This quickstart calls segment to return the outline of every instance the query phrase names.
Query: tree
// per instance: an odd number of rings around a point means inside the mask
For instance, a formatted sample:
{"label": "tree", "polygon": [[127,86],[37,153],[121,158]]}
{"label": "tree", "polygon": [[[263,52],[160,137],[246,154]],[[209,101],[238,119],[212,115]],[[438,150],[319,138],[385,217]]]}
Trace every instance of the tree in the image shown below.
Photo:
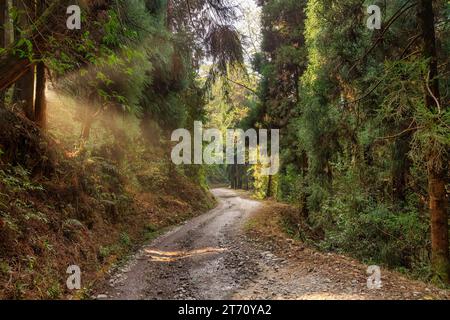
{"label": "tree", "polygon": [[[7,12],[8,8],[7,3],[8,5],[7,1],[1,1],[0,4],[0,49],[6,47],[6,32]],[[0,108],[4,108],[5,92],[4,90],[0,90]]]}
{"label": "tree", "polygon": [[47,120],[46,113],[46,99],[45,95],[46,83],[46,70],[45,63],[41,61],[37,64],[36,71],[36,85],[35,108],[35,122],[43,128],[45,128]]}
{"label": "tree", "polygon": [[[30,64],[27,69],[15,84],[14,91],[14,101],[22,106],[26,116],[33,121],[35,116],[34,111],[34,100],[35,78],[35,64]],[[15,0],[14,5],[18,12],[18,18],[15,25],[15,38],[18,39],[21,37],[21,33],[29,27],[35,18],[35,4],[33,0]]]}
{"label": "tree", "polygon": [[[431,223],[432,264],[435,274],[442,280],[448,283],[450,279],[449,244],[448,233],[448,216],[447,207],[448,201],[446,189],[446,185],[448,177],[448,159],[445,152],[443,153],[438,150],[434,150],[429,154],[428,165],[428,182],[429,204]],[[427,78],[425,85],[425,105],[431,112],[439,117],[446,112],[446,104],[441,103],[439,83],[438,64],[436,44],[435,22],[432,1],[420,0],[419,3],[418,18],[420,25],[423,41],[423,57],[428,61]]]}
{"label": "tree", "polygon": [[[46,99],[45,95],[46,85],[46,67],[44,61],[39,61],[36,67],[36,89],[34,106],[35,110],[35,122],[43,128],[47,127],[46,126],[47,119],[46,114]],[[45,11],[46,7],[46,0],[39,0],[37,4],[37,12],[38,16],[42,15]]]}
{"label": "tree", "polygon": [[[0,49],[5,48],[6,48],[6,22],[8,18],[8,13],[7,15],[8,7],[8,2],[6,1],[1,1],[0,4]],[[5,90],[0,90],[0,108],[3,108],[5,103]]]}
{"label": "tree", "polygon": [[[447,1],[406,0],[389,2],[375,1],[384,10],[381,30],[371,30],[366,27],[366,7],[358,0],[339,1],[327,0],[310,0],[303,3],[305,10],[289,10],[294,6],[302,6],[301,1],[278,0],[260,0],[263,7],[262,25],[263,40],[262,51],[254,59],[255,68],[262,74],[260,93],[261,103],[253,122],[282,127],[282,169],[274,181],[277,185],[276,198],[297,204],[305,220],[322,235],[321,246],[346,250],[357,256],[413,269],[419,264],[432,264],[434,273],[444,280],[448,280],[448,185],[449,113],[444,101],[448,101],[448,54],[450,49]],[[431,236],[431,261],[422,252],[428,245]]]}
{"label": "tree", "polygon": [[[64,39],[71,39],[64,22],[66,18],[65,14],[67,5],[71,0],[52,0],[43,14],[38,17],[28,28],[22,31],[20,39],[14,39],[13,44],[4,52],[0,53],[0,90],[4,90],[12,85],[27,73],[33,64],[33,53],[29,45],[39,41],[39,48],[41,53],[45,53],[50,52],[52,55],[55,51],[55,46],[50,45],[49,39],[53,39],[56,34],[64,43]],[[70,48],[66,48],[69,54]]]}
{"label": "tree", "polygon": [[[298,138],[294,128],[300,110],[297,106],[300,98],[300,79],[306,68],[306,51],[304,31],[305,23],[305,13],[306,1],[292,0],[275,1],[271,0],[263,0],[258,2],[262,10],[261,22],[262,26],[262,42],[261,46],[262,52],[255,55],[253,59],[254,68],[262,77],[259,86],[259,92],[260,103],[255,112],[259,115],[253,119],[253,126],[258,124],[264,127],[281,129],[281,150],[285,150],[281,155],[282,166],[280,171],[282,177],[286,177],[288,167],[295,171],[295,175],[306,175],[307,169],[304,152],[295,148],[298,144]],[[304,198],[306,193],[295,190],[287,184],[281,183],[279,186],[280,190],[272,190],[273,180],[270,176],[267,182],[266,195],[270,197],[277,192],[281,199],[296,198]]]}

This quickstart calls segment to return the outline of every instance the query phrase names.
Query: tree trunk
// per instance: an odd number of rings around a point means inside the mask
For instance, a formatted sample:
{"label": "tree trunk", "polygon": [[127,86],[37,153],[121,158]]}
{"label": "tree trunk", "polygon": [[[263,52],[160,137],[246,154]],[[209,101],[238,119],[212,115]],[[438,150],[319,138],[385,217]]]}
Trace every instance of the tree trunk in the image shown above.
{"label": "tree trunk", "polygon": [[250,178],[248,172],[245,173],[245,174],[246,190],[249,191],[249,180]]}
{"label": "tree trunk", "polygon": [[174,5],[172,0],[168,0],[167,2],[167,6],[166,23],[167,29],[170,31],[172,31],[173,27],[172,28],[173,18],[174,18],[173,15]]}
{"label": "tree trunk", "polygon": [[237,178],[236,180],[237,172],[237,164],[232,164],[229,166],[230,170],[230,176],[231,188],[233,189],[237,189]]}
{"label": "tree trunk", "polygon": [[[36,87],[35,106],[34,104],[35,110],[35,120],[38,125],[42,128],[46,128],[47,123],[46,112],[46,99],[45,95],[46,85],[46,80],[45,65],[42,61],[37,64],[36,71]],[[46,0],[40,0],[37,4],[36,11],[38,15],[42,15],[46,8]],[[39,57],[40,59],[43,57]]]}
{"label": "tree trunk", "polygon": [[[32,64],[28,58],[23,58],[16,56],[12,50],[7,50],[6,52],[0,55],[0,90],[4,90],[13,84],[25,74]],[[54,16],[60,14],[62,0],[53,0],[43,14],[39,16],[39,17],[34,24],[25,30],[26,38],[33,42],[37,38],[42,38],[41,30],[42,30],[44,26],[49,30],[57,27],[53,25],[51,27],[50,25],[52,21],[58,21]],[[42,45],[40,49],[45,52],[46,48]],[[43,45],[45,41],[41,41]],[[16,42],[19,39],[15,39]],[[65,14],[64,10],[63,14]]]}
{"label": "tree trunk", "polygon": [[34,121],[34,83],[35,79],[34,66],[31,66],[27,72],[16,82],[14,92],[14,101],[22,106],[23,109],[27,118]]}
{"label": "tree trunk", "polygon": [[266,198],[271,198],[272,196],[272,175],[269,175],[268,178],[268,183],[266,195]]}
{"label": "tree trunk", "polygon": [[242,189],[243,187],[243,182],[242,178],[244,177],[242,176],[243,170],[243,165],[238,164],[237,167],[237,189]]}
{"label": "tree trunk", "polygon": [[6,17],[5,24],[5,47],[7,47],[14,41],[13,28],[12,24],[10,20],[9,13],[10,8],[12,8],[12,0],[6,0],[5,2],[6,10],[6,14],[5,19]]}
{"label": "tree trunk", "polygon": [[81,135],[81,140],[84,142],[88,141],[90,136],[90,133],[92,126],[94,118],[89,118],[87,120],[86,118],[83,124]]}
{"label": "tree trunk", "polygon": [[13,84],[25,74],[26,74],[32,64],[27,58],[19,58],[11,53],[0,56],[0,90],[4,90]]}
{"label": "tree trunk", "polygon": [[448,223],[447,202],[445,184],[445,177],[444,173],[431,170],[428,175],[429,185],[429,202],[431,221],[432,258],[432,265],[434,274],[444,282],[449,283],[450,276],[449,273],[449,254]]}
{"label": "tree trunk", "polygon": [[46,109],[46,99],[45,94],[46,84],[45,65],[43,62],[39,62],[37,66],[36,77],[36,86],[35,109],[35,120],[38,125],[42,128],[46,128],[47,124]]}
{"label": "tree trunk", "polygon": [[[431,153],[429,161],[428,176],[429,208],[431,220],[432,263],[433,273],[444,282],[448,283],[450,278],[449,248],[448,229],[448,222],[447,201],[445,185],[447,180],[447,171],[445,167],[448,159],[440,159],[444,167],[437,165],[435,159],[436,155]],[[427,78],[430,80],[426,85],[425,94],[425,102],[428,109],[435,111],[438,109],[438,103],[443,109],[445,106],[439,102],[440,98],[438,74],[438,67],[435,30],[434,25],[434,14],[431,0],[420,0],[419,5],[419,21],[423,38],[423,52],[424,58],[429,59],[429,73]]]}
{"label": "tree trunk", "polygon": [[[34,112],[35,66],[31,65],[21,78],[16,82],[14,92],[14,101],[22,106],[26,116],[31,120],[34,120],[35,116]],[[15,27],[15,39],[17,40],[22,36],[19,30],[25,30],[30,26],[35,15],[36,10],[34,2],[30,0],[14,0],[14,5],[18,11],[19,15],[17,23]]]}
{"label": "tree trunk", "polygon": [[[6,32],[7,12],[7,2],[6,0],[2,0],[1,2],[0,0],[0,48],[5,48],[6,46]],[[5,100],[5,90],[0,90],[0,108],[4,108]]]}
{"label": "tree trunk", "polygon": [[393,154],[391,174],[392,178],[392,198],[395,204],[404,202],[406,198],[407,178],[410,168],[410,162],[408,156],[410,149],[411,138],[409,134],[398,138],[395,142],[393,146]]}

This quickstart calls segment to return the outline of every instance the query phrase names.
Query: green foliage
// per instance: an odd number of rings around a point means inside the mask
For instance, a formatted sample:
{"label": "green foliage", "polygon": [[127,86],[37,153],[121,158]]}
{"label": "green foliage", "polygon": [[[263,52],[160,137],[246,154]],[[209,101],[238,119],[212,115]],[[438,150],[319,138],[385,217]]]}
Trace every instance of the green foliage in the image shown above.
{"label": "green foliage", "polygon": [[43,187],[39,184],[33,182],[30,178],[30,172],[21,166],[16,166],[6,165],[0,171],[0,218],[2,218],[8,228],[17,234],[22,233],[20,225],[21,221],[27,221],[32,220],[41,222],[45,224],[48,222],[46,216],[36,208],[34,203],[32,200],[22,197],[30,192],[35,193],[40,191],[44,191]]}
{"label": "green foliage", "polygon": [[7,262],[5,261],[0,260],[0,274],[4,276],[8,276],[11,272],[11,268]]}
{"label": "green foliage", "polygon": [[124,232],[120,234],[120,241],[123,246],[129,247],[131,244],[131,240],[129,236],[126,232]]}
{"label": "green foliage", "polygon": [[262,172],[263,164],[258,164],[252,166],[250,170],[253,174],[253,180],[254,178],[253,186],[255,197],[259,199],[266,199],[269,195],[272,197],[275,195],[278,188],[278,176],[273,176],[263,175]]}
{"label": "green foliage", "polygon": [[99,249],[99,256],[101,260],[105,260],[111,255],[112,249],[109,247],[104,247],[102,245]]}
{"label": "green foliage", "polygon": [[9,165],[0,170],[0,183],[6,187],[10,192],[14,193],[18,193],[30,191],[42,191],[43,189],[42,185],[37,184],[30,180],[30,171],[21,166],[13,166]]}
{"label": "green foliage", "polygon": [[13,54],[18,56],[21,58],[28,58],[31,60],[33,60],[34,53],[33,48],[33,43],[29,40],[25,38],[21,37],[15,46],[13,52]]}
{"label": "green foliage", "polygon": [[[412,271],[418,276],[429,279],[430,273],[429,218],[427,214],[427,170],[445,170],[448,161],[450,117],[448,107],[448,72],[445,67],[448,63],[448,5],[443,0],[435,3],[436,26],[441,94],[440,104],[432,108],[426,107],[425,96],[429,89],[425,84],[428,79],[429,61],[421,58],[422,44],[417,32],[416,8],[412,7],[397,17],[398,11],[405,7],[406,1],[386,2],[381,6],[387,21],[396,16],[383,32],[382,41],[377,41],[379,33],[366,28],[367,13],[360,0],[343,1],[317,0],[304,1],[270,0],[262,2],[262,51],[253,57],[254,69],[262,75],[259,91],[260,102],[246,121],[266,127],[281,127],[281,169],[277,179],[277,198],[297,206],[301,214],[285,227],[293,232],[301,226],[299,233],[305,240],[313,229],[313,236],[309,240],[325,249],[350,253],[361,259]],[[257,196],[264,197],[267,192],[267,179],[256,174],[255,187]]]}
{"label": "green foliage", "polygon": [[279,183],[278,198],[283,201],[294,204],[297,204],[301,202],[301,200],[305,193],[305,181],[298,177],[301,175],[293,164],[289,164],[285,167],[284,172],[279,173]]}
{"label": "green foliage", "polygon": [[[8,264],[0,263],[0,280],[8,287],[0,291],[1,296],[59,298],[69,293],[52,280],[62,278],[51,271],[65,262],[64,254],[76,255],[86,273],[98,271],[95,256],[100,263],[108,264],[124,256],[140,236],[145,220],[154,223],[146,228],[144,237],[152,240],[166,224],[177,223],[211,207],[213,202],[207,191],[204,167],[175,168],[168,157],[169,144],[168,137],[171,131],[182,126],[191,129],[193,122],[206,120],[204,82],[199,80],[199,65],[207,56],[216,63],[212,68],[226,77],[229,64],[240,64],[244,58],[239,35],[233,27],[234,9],[224,0],[217,7],[214,1],[193,1],[188,12],[183,1],[169,3],[165,0],[115,0],[111,1],[82,1],[82,30],[68,30],[64,26],[66,2],[52,2],[56,9],[44,26],[39,26],[39,34],[31,39],[22,30],[12,52],[19,58],[43,61],[48,69],[46,74],[51,82],[48,97],[57,95],[58,101],[48,99],[48,131],[42,134],[38,127],[28,124],[30,140],[18,141],[17,152],[28,151],[28,143],[40,143],[49,133],[55,163],[41,171],[37,164],[31,172],[21,167],[6,165],[0,149],[0,230],[2,258],[7,256]],[[44,155],[24,153],[27,165]],[[75,243],[74,251],[66,249]]]}
{"label": "green foliage", "polygon": [[56,282],[50,286],[47,290],[47,295],[49,299],[54,299],[52,300],[59,299],[60,299],[62,294],[60,286],[60,284]]}
{"label": "green foliage", "polygon": [[427,217],[420,208],[419,202],[416,196],[411,194],[404,207],[380,201],[362,187],[356,176],[350,173],[339,182],[343,185],[351,185],[352,189],[344,189],[340,187],[346,193],[339,193],[325,199],[321,211],[315,213],[310,217],[311,224],[324,230],[325,234],[318,246],[330,250],[336,250],[340,252],[349,252],[361,259],[376,263],[384,263],[392,267],[400,267],[413,268],[419,264],[429,262],[426,252],[429,247],[429,234]]}

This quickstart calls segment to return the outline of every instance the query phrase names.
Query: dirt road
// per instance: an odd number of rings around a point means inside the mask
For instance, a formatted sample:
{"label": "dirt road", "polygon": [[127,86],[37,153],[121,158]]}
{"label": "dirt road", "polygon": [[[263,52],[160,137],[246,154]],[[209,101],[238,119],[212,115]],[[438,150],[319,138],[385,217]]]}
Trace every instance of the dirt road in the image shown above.
{"label": "dirt road", "polygon": [[219,206],[208,213],[193,219],[153,241],[150,245],[146,246],[123,268],[110,280],[111,289],[107,293],[108,298],[119,299],[217,299],[229,298],[244,282],[256,273],[250,261],[250,257],[242,247],[244,243],[240,232],[243,222],[248,215],[260,205],[258,202],[241,198],[232,191],[225,189],[214,189],[214,194],[219,200]]}
{"label": "dirt road", "polygon": [[212,191],[219,201],[217,208],[176,228],[145,246],[132,258],[128,264],[116,272],[98,295],[98,299],[429,299],[439,297],[448,297],[447,292],[429,287],[422,283],[409,280],[388,271],[383,274],[383,288],[378,290],[368,290],[367,285],[367,266],[342,256],[320,253],[300,247],[282,248],[265,244],[248,238],[243,231],[247,219],[253,212],[261,207],[262,203],[239,196],[236,192],[226,189],[216,189]]}

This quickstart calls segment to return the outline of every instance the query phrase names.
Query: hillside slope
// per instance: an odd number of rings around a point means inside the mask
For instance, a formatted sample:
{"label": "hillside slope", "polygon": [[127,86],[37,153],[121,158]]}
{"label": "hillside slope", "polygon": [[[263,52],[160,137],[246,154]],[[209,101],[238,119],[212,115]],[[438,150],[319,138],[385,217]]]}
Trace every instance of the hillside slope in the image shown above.
{"label": "hillside slope", "polygon": [[207,189],[199,185],[197,178],[187,176],[179,169],[172,165],[159,144],[149,146],[139,137],[137,124],[133,120],[121,119],[116,122],[121,133],[120,139],[112,137],[111,132],[103,120],[97,121],[92,130],[92,139],[80,148],[78,137],[80,126],[76,120],[77,107],[67,100],[63,101],[55,95],[50,95],[49,108],[49,132],[45,133],[19,113],[12,110],[1,110],[0,127],[0,299],[11,298],[72,298],[72,293],[66,288],[67,268],[72,265],[77,265],[81,268],[83,289],[73,298],[81,298],[97,280],[103,278],[107,270],[143,241],[151,239],[167,226],[177,224],[209,209],[214,205],[214,200]]}

